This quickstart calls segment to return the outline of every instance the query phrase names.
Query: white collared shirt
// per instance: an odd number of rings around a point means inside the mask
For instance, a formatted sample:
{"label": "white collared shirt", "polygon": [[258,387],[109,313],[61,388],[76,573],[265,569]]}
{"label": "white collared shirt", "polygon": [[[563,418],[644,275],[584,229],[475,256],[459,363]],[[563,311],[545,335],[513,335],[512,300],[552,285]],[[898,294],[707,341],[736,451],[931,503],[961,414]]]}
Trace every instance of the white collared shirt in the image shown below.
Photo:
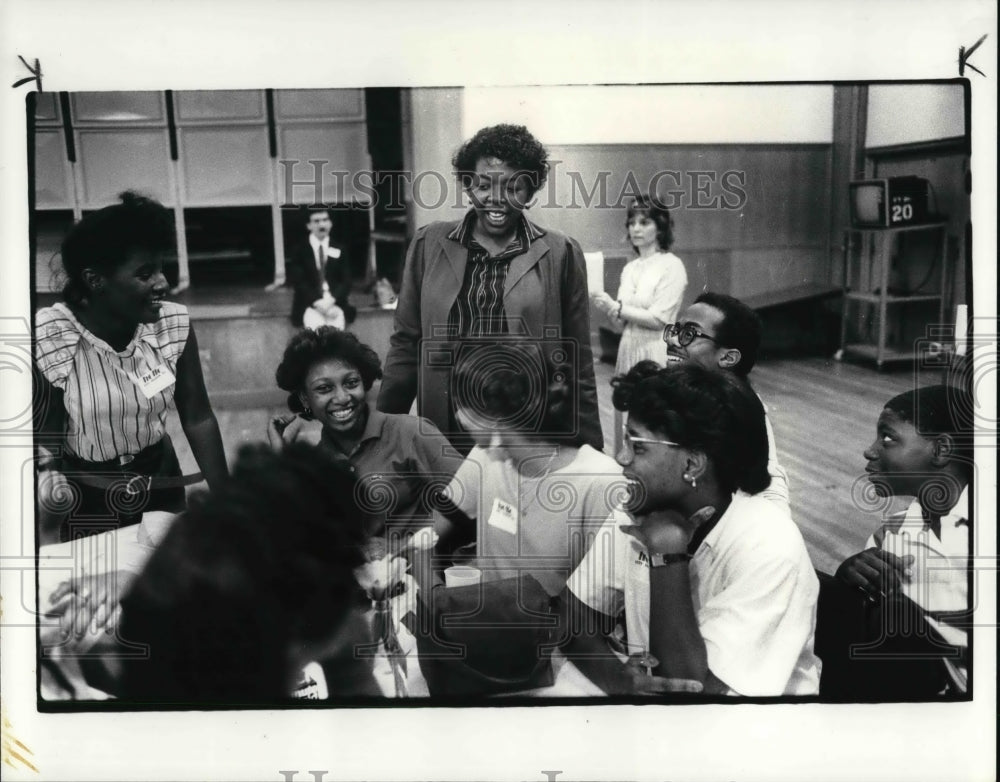
{"label": "white collared shirt", "polygon": [[[869,538],[866,548],[878,548],[901,557],[908,555],[914,556],[910,579],[902,579],[900,587],[901,593],[927,612],[968,612],[968,577],[970,536],[968,523],[969,507],[968,487],[966,485],[954,507],[940,518],[940,538],[933,533],[925,520],[922,505],[914,499],[901,518],[884,525]],[[950,645],[967,647],[967,631],[927,615],[927,621]],[[945,658],[945,664],[956,679],[956,683],[963,688],[966,673],[963,667]]]}
{"label": "white collared shirt", "polygon": [[[692,599],[700,633],[706,645],[709,669],[736,694],[752,696],[809,695],[818,694],[820,663],[813,651],[819,583],[797,525],[772,501],[759,496],[735,495],[730,506],[696,551],[690,565]],[[648,560],[644,548],[633,538],[622,533],[617,526],[633,523],[624,513],[616,512],[606,523],[567,585],[580,601],[602,613],[614,616],[624,607],[629,652],[649,650],[650,581]]]}

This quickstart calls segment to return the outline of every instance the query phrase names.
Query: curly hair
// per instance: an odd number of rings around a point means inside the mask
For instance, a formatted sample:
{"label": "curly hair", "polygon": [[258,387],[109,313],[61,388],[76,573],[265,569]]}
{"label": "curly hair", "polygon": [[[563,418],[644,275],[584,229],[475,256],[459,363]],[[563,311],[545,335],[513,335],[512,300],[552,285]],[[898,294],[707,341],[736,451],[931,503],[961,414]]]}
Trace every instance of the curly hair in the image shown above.
{"label": "curly hair", "polygon": [[[509,423],[511,429],[524,433],[536,432],[547,440],[558,441],[573,437],[575,420],[573,400],[572,373],[568,367],[544,364],[537,342],[512,340],[491,342],[475,351],[466,351],[459,356],[453,376],[453,396],[456,406],[468,409],[495,421]],[[536,370],[544,367],[545,378],[541,378]]]}
{"label": "curly hair", "polygon": [[300,413],[304,410],[299,394],[304,388],[306,377],[311,367],[320,361],[337,359],[357,369],[361,376],[365,391],[370,390],[376,380],[382,377],[381,362],[376,352],[370,347],[360,342],[354,334],[328,326],[324,326],[314,330],[307,329],[298,333],[289,341],[275,375],[277,386],[283,390],[289,392],[288,405],[291,412]]}
{"label": "curly hair", "polygon": [[656,237],[658,246],[663,252],[668,252],[674,243],[673,226],[673,220],[669,208],[659,200],[646,194],[638,196],[628,208],[626,218],[626,227],[636,214],[644,214],[654,221],[657,227]]}
{"label": "curly hair", "polygon": [[544,186],[548,173],[548,154],[545,148],[523,125],[498,124],[480,130],[460,147],[453,157],[452,162],[455,172],[463,186],[467,186],[478,162],[482,159],[491,157],[499,159],[516,171],[528,174],[532,195]]}
{"label": "curly hair", "polygon": [[309,446],[294,445],[279,455],[264,446],[245,446],[239,454],[231,477],[219,488],[198,497],[174,523],[123,600],[122,637],[150,648],[148,657],[123,664],[122,697],[136,702],[245,703],[278,701],[290,696],[289,650],[295,646],[322,644],[335,635],[360,597],[353,570],[363,562],[362,515],[354,504],[354,479],[346,469]]}
{"label": "curly hair", "polygon": [[710,370],[695,364],[673,365],[663,369],[653,361],[642,361],[626,374],[613,379],[613,405],[650,429],[687,448],[703,452],[711,460],[720,486],[731,493],[739,489],[751,494],[759,493],[770,485],[770,477],[767,470],[768,446],[764,409],[759,399],[744,379],[729,372]]}
{"label": "curly hair", "polygon": [[104,208],[86,216],[69,231],[61,246],[62,265],[66,278],[62,293],[64,300],[69,303],[79,303],[86,295],[87,289],[83,279],[83,270],[89,268],[106,274],[111,273],[127,261],[130,254],[137,251],[147,251],[158,254],[174,251],[176,238],[172,212],[157,201],[127,190],[118,196],[121,202]]}

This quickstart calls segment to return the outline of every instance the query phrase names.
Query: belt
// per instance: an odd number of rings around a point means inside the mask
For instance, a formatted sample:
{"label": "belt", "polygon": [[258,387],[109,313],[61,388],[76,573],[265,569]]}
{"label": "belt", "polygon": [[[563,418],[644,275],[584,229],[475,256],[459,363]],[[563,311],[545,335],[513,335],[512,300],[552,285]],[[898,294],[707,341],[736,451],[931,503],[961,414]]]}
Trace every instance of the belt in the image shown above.
{"label": "belt", "polygon": [[202,482],[204,478],[201,472],[182,476],[151,476],[136,474],[130,476],[126,473],[114,475],[89,474],[83,473],[76,474],[68,473],[66,477],[77,482],[94,488],[105,489],[119,485],[126,479],[124,489],[129,496],[133,496],[143,492],[150,492],[154,490],[184,487]]}
{"label": "belt", "polygon": [[[63,469],[65,476],[84,485],[100,489],[123,486],[127,496],[135,496],[142,492],[148,492],[160,489],[180,488],[202,482],[204,478],[201,472],[193,473],[185,476],[167,475],[149,475],[138,472],[130,472],[127,468],[138,460],[148,468],[153,466],[149,463],[159,464],[165,448],[169,448],[169,438],[164,438],[135,455],[123,455],[111,460],[97,463],[83,461],[73,457],[65,458]],[[80,469],[73,470],[78,464]]]}

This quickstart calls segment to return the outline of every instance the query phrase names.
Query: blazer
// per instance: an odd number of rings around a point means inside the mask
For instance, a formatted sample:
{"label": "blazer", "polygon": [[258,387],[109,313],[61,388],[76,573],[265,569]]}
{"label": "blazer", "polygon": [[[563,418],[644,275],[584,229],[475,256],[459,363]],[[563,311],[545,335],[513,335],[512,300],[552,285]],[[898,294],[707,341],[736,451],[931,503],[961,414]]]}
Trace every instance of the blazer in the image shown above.
{"label": "blazer", "polygon": [[[286,278],[293,288],[293,302],[291,318],[294,325],[301,327],[304,311],[323,295],[322,282],[316,262],[316,254],[307,239],[293,248],[286,258]],[[356,310],[349,302],[352,282],[350,270],[346,255],[342,254],[338,259],[329,259],[325,265],[325,278],[331,294],[344,312],[347,323],[352,323],[356,315]]]}
{"label": "blazer", "polygon": [[[419,229],[407,251],[396,312],[377,408],[388,413],[408,413],[416,397],[420,415],[432,421],[445,435],[450,435],[451,364],[438,358],[447,353],[447,325],[450,311],[462,287],[468,253],[467,247],[447,237],[461,222],[436,222]],[[511,260],[504,288],[503,300],[509,333],[539,340],[556,339],[571,343],[575,348],[577,370],[576,385],[578,421],[576,442],[602,451],[604,445],[598,407],[591,344],[589,299],[584,256],[577,242],[555,231],[536,228],[542,235],[533,240],[527,252]],[[423,360],[429,351],[435,354],[436,360]]]}

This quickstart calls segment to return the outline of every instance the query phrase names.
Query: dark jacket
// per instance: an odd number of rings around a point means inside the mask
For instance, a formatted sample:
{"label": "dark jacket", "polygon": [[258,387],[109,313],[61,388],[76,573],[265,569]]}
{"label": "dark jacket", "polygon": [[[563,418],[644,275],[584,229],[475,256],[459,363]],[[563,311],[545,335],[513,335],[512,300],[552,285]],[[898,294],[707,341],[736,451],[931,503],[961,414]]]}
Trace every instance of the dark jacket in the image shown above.
{"label": "dark jacket", "polygon": [[[286,258],[286,278],[293,288],[294,293],[291,319],[294,325],[301,326],[305,310],[323,296],[322,283],[316,261],[316,255],[308,239],[294,248]],[[349,302],[352,281],[348,259],[342,252],[339,258],[328,258],[325,267],[325,277],[331,293],[337,304],[344,312],[347,323],[352,323],[356,315],[356,310]]]}
{"label": "dark jacket", "polygon": [[[391,340],[377,406],[382,412],[407,413],[419,391],[418,412],[450,437],[451,366],[447,361],[422,359],[431,351],[439,357],[448,351],[440,336],[462,286],[469,249],[448,236],[460,222],[439,222],[420,228],[408,249]],[[543,353],[546,342],[559,341],[572,345],[576,365],[577,441],[603,451],[603,436],[598,409],[591,344],[590,311],[585,262],[581,248],[575,241],[555,231],[536,228],[543,234],[534,240],[526,253],[511,260],[504,289],[504,306],[509,333],[527,336],[543,344]]]}

